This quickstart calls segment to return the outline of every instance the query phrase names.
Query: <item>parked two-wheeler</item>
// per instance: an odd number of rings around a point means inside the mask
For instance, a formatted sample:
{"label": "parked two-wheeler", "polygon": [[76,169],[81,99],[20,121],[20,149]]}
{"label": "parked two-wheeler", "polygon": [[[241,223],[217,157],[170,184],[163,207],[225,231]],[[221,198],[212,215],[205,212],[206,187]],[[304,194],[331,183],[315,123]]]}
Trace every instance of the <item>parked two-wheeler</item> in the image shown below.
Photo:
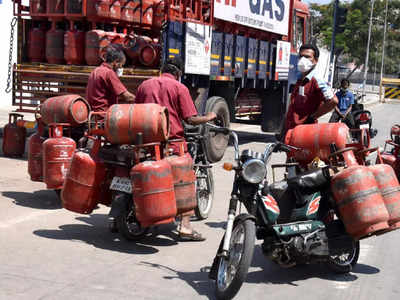
{"label": "parked two-wheeler", "polygon": [[[263,240],[262,251],[267,257],[283,267],[291,267],[297,264],[308,263],[325,263],[335,271],[341,273],[349,272],[358,260],[360,248],[359,242],[354,240],[346,231],[344,226],[340,219],[334,219],[334,204],[329,192],[330,188],[329,182],[330,178],[328,167],[319,168],[299,174],[295,173],[298,167],[297,163],[284,164],[288,173],[286,180],[269,184],[266,179],[267,165],[273,152],[299,150],[279,142],[267,144],[264,153],[255,152],[249,149],[239,152],[237,135],[227,129],[217,129],[226,134],[231,134],[235,151],[235,165],[227,165],[223,168],[235,171],[234,180],[229,207],[225,234],[222,240],[208,276],[216,282],[216,296],[220,299],[232,299],[239,290],[247,275],[254,251],[255,239]],[[242,203],[246,209],[247,213],[236,214]]]}
{"label": "parked two-wheeler", "polygon": [[[372,128],[372,115],[370,111],[365,109],[363,104],[362,103],[365,96],[365,94],[361,94],[357,93],[355,96],[354,104],[352,106],[351,113],[353,117],[355,127],[349,129],[365,130],[368,135],[368,137],[365,136],[362,138],[367,139],[374,138],[377,134],[377,129]],[[357,137],[359,138],[360,133],[356,133]]]}

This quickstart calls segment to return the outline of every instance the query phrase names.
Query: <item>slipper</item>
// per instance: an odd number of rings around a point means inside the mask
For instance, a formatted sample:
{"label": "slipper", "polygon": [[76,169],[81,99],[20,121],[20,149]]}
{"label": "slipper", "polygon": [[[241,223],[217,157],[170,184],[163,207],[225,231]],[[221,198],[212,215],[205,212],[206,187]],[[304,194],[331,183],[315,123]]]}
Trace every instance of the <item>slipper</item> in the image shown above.
{"label": "slipper", "polygon": [[207,239],[204,237],[198,232],[194,230],[193,229],[191,233],[185,233],[181,232],[180,231],[179,236],[182,241],[204,241]]}

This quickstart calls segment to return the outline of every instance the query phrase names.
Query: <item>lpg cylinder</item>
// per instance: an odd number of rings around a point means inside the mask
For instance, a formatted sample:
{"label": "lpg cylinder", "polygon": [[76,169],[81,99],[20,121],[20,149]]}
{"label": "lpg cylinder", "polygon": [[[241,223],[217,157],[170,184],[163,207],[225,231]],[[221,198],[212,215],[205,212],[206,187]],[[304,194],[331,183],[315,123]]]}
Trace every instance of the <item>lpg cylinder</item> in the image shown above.
{"label": "lpg cylinder", "polygon": [[9,157],[22,157],[25,151],[25,141],[27,132],[25,127],[17,126],[18,118],[24,119],[22,115],[15,113],[9,113],[9,123],[4,127],[3,132],[3,142],[2,149],[4,156]]}
{"label": "lpg cylinder", "polygon": [[151,38],[150,38],[146,36],[140,36],[132,34],[131,34],[127,36],[126,37],[123,43],[123,45],[124,51],[128,57],[132,60],[133,64],[137,64],[139,61],[140,52],[141,48],[142,48],[152,42]]}
{"label": "lpg cylinder", "polygon": [[63,126],[66,126],[70,124],[58,123],[58,124],[49,124],[49,138],[43,144],[43,180],[48,189],[61,189],[63,185],[68,170],[70,166],[72,157],[76,148],[76,143],[71,138],[63,137]]}
{"label": "lpg cylinder", "polygon": [[364,166],[351,166],[334,175],[331,182],[331,188],[339,213],[348,233],[356,239],[359,239],[378,231],[388,228],[389,214],[387,210],[374,175],[368,167]]}
{"label": "lpg cylinder", "polygon": [[46,139],[43,137],[44,133],[44,125],[39,119],[37,122],[37,132],[31,136],[28,140],[28,172],[32,181],[36,181],[41,182],[43,181],[43,160],[42,145]]}
{"label": "lpg cylinder", "polygon": [[181,214],[193,210],[197,205],[195,184],[196,178],[193,168],[193,161],[190,154],[186,153],[181,156],[174,155],[166,158],[171,167],[173,177],[175,197],[176,198],[177,214]]}
{"label": "lpg cylinder", "polygon": [[371,170],[375,177],[375,179],[382,195],[387,210],[389,214],[389,219],[388,224],[393,228],[400,228],[400,189],[399,182],[393,169],[391,166],[384,164],[379,164],[367,167]]}
{"label": "lpg cylinder", "polygon": [[169,135],[169,118],[168,109],[157,104],[149,103],[151,104],[115,104],[110,107],[106,113],[104,124],[104,130],[106,139],[113,144],[131,144],[137,142],[137,134],[141,132],[143,139],[143,143],[163,142],[167,140]]}
{"label": "lpg cylinder", "polygon": [[162,51],[161,45],[160,45],[156,43],[148,43],[146,44],[140,48],[139,59],[140,63],[148,67],[156,67],[160,64],[161,54],[161,49]]}
{"label": "lpg cylinder", "polygon": [[59,16],[63,14],[64,12],[64,0],[47,0],[47,7],[46,5],[47,13],[48,17]]}
{"label": "lpg cylinder", "polygon": [[105,164],[97,159],[95,153],[89,153],[88,149],[82,149],[73,155],[70,167],[67,173],[61,195],[62,204],[64,208],[77,213],[86,214],[90,214],[99,202],[100,194],[101,190],[100,187],[106,176],[106,171]]}
{"label": "lpg cylinder", "polygon": [[64,36],[64,58],[68,65],[80,65],[84,63],[85,59],[85,32],[75,29],[72,21],[70,24],[70,30],[67,31]]}
{"label": "lpg cylinder", "polygon": [[134,166],[131,170],[131,176],[133,192],[133,200],[135,204],[136,212],[136,216],[142,227],[148,227],[152,225],[163,224],[173,222],[177,212],[172,172],[171,167],[167,161],[164,159],[157,161],[145,161]]}
{"label": "lpg cylinder", "polygon": [[146,26],[151,26],[153,21],[153,10],[154,0],[142,0],[142,12],[141,25]]}
{"label": "lpg cylinder", "polygon": [[126,1],[124,5],[122,5],[121,16],[121,20],[129,23],[133,22],[136,23],[140,23],[141,15],[141,0],[129,0],[131,1]]}
{"label": "lpg cylinder", "polygon": [[[29,8],[32,19],[40,19],[35,16],[39,15],[43,15],[46,14],[46,0],[30,0],[29,3]],[[40,17],[43,18],[45,17]]]}
{"label": "lpg cylinder", "polygon": [[111,0],[87,0],[87,18],[89,21],[98,22],[105,22],[110,16],[110,10]]}
{"label": "lpg cylinder", "polygon": [[63,64],[64,62],[64,30],[58,28],[55,22],[52,23],[52,28],[46,32],[46,58],[48,63],[53,64]]}
{"label": "lpg cylinder", "polygon": [[161,28],[164,21],[165,15],[165,11],[164,13],[165,8],[165,4],[164,0],[157,0],[154,2],[153,13],[153,17],[152,26],[157,29],[159,29]]}
{"label": "lpg cylinder", "polygon": [[119,0],[113,0],[110,7],[110,18],[114,20],[118,20],[118,22],[121,18],[121,4]]}
{"label": "lpg cylinder", "polygon": [[46,46],[46,33],[43,27],[42,26],[38,26],[31,29],[29,33],[28,40],[28,58],[30,62],[45,62],[46,60],[45,52]]}
{"label": "lpg cylinder", "polygon": [[[309,164],[316,156],[327,163],[328,157],[331,153],[330,150],[330,145],[334,142],[338,150],[345,148],[349,138],[349,129],[344,123],[322,123],[320,124],[299,125],[292,129],[289,129],[285,137],[285,144],[300,148],[300,150],[291,152],[288,156],[293,157],[301,164]],[[348,166],[350,165],[356,164],[356,160],[352,152],[353,151],[346,151],[343,155]]]}
{"label": "lpg cylinder", "polygon": [[48,125],[51,123],[69,123],[73,127],[79,126],[86,122],[87,122],[90,111],[90,107],[87,101],[79,95],[75,95],[64,95],[50,98],[43,102],[40,107],[40,111],[42,118],[43,122]]}
{"label": "lpg cylinder", "polygon": [[107,33],[102,30],[91,30],[86,33],[86,43],[85,41],[86,46],[85,51],[85,59],[87,64],[93,66],[97,66],[101,64],[103,60],[100,56],[100,54],[101,50],[110,44]]}

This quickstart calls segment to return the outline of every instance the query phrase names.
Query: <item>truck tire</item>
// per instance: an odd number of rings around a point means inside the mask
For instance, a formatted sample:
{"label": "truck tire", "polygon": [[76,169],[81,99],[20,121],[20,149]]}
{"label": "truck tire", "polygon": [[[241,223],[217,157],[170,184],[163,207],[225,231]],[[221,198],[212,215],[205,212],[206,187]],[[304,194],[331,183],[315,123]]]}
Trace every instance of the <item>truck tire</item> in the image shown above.
{"label": "truck tire", "polygon": [[[208,159],[211,163],[214,163],[220,161],[224,155],[226,149],[228,145],[229,136],[219,133],[206,132],[205,145],[205,152]],[[228,106],[225,100],[222,97],[214,96],[207,100],[205,111],[205,115],[209,112],[213,112],[217,114],[217,119],[213,122],[217,125],[223,127],[230,127],[230,115]]]}

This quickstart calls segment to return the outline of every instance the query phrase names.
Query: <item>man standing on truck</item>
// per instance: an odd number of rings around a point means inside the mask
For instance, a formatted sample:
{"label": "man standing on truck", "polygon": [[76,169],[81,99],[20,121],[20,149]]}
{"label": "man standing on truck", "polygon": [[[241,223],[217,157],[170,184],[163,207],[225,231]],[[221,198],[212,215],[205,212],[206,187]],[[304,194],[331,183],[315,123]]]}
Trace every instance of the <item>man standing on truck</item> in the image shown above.
{"label": "man standing on truck", "polygon": [[[194,104],[187,87],[179,82],[183,72],[183,61],[179,58],[169,58],[161,69],[161,76],[144,81],[138,88],[135,103],[155,103],[168,108],[170,119],[170,139],[184,139],[184,129],[182,123],[184,121],[192,125],[198,125],[212,120],[216,118],[215,112],[210,112],[205,116],[198,116]],[[202,235],[193,229],[190,223],[190,218],[194,211],[182,215],[182,219],[178,228],[179,235],[182,240],[199,241],[204,241],[205,239]],[[177,145],[171,144],[172,148],[174,152],[179,152]],[[187,151],[187,147],[185,143],[185,151]]]}
{"label": "man standing on truck", "polygon": [[117,103],[118,99],[124,102],[134,102],[135,96],[127,90],[118,77],[122,75],[124,65],[126,61],[126,57],[122,50],[112,45],[111,45],[106,48],[105,55],[105,61],[98,67],[93,70],[89,77],[86,92],[87,99],[93,111],[106,111],[112,105]]}
{"label": "man standing on truck", "polygon": [[335,123],[341,120],[350,128],[354,128],[355,126],[353,115],[351,113],[352,106],[354,103],[354,97],[353,93],[348,90],[350,83],[348,79],[344,78],[341,81],[341,89],[336,94],[336,98],[337,96],[339,102],[337,106],[336,105],[334,110],[329,121],[331,123]]}
{"label": "man standing on truck", "polygon": [[331,111],[338,104],[338,100],[327,83],[319,78],[316,73],[315,69],[319,56],[319,50],[315,45],[307,44],[300,46],[298,66],[299,76],[292,93],[289,107],[286,118],[284,134],[289,130],[300,124],[310,124],[315,123],[318,118]]}

